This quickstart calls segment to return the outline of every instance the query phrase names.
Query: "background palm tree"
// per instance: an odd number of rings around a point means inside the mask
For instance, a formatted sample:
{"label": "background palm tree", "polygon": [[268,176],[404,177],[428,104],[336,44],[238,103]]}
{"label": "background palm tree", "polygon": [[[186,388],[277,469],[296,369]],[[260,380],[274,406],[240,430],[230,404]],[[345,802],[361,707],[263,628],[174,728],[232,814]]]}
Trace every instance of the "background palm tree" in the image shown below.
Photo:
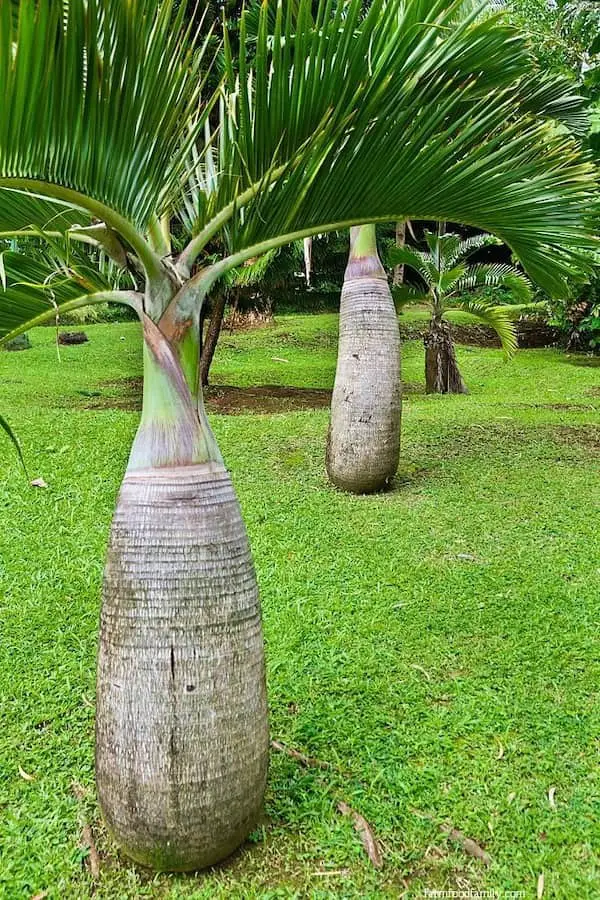
{"label": "background palm tree", "polygon": [[[7,339],[62,312],[105,301],[129,304],[142,322],[144,349],[144,406],[115,513],[107,557],[98,663],[96,773],[100,804],[110,831],[133,858],[161,869],[191,869],[209,865],[230,853],[250,831],[262,802],[269,751],[263,649],[256,580],[240,509],[204,410],[199,376],[201,303],[218,279],[247,260],[303,237],[372,222],[410,218],[460,220],[499,234],[519,256],[528,272],[552,291],[559,291],[593,241],[588,212],[597,182],[572,139],[543,120],[550,109],[579,120],[576,99],[558,81],[533,77],[528,50],[509,27],[473,16],[457,23],[448,0],[375,0],[364,17],[360,0],[334,8],[330,0],[300,0],[297,15],[280,5],[271,27],[268,7],[261,7],[254,68],[247,66],[244,15],[240,23],[240,49],[236,64],[225,32],[223,85],[206,94],[207,50],[193,41],[183,5],[176,15],[171,0],[38,0],[0,7],[0,74],[4,105],[0,123],[0,234],[88,245],[125,268],[135,288],[81,284],[73,268],[54,286],[52,261],[40,261],[36,291],[22,292],[17,269],[30,263],[22,253],[12,260],[13,274],[0,298],[0,335]],[[218,237],[223,250],[216,262],[207,250]]]}
{"label": "background palm tree", "polygon": [[[451,310],[461,310],[468,313],[496,331],[506,357],[513,355],[517,348],[516,330],[513,321],[530,301],[532,292],[529,280],[515,267],[504,264],[468,264],[468,257],[487,243],[498,243],[487,234],[464,239],[457,234],[444,232],[441,223],[436,233],[426,230],[424,234],[429,250],[423,251],[408,247],[392,249],[389,254],[391,262],[409,267],[420,277],[424,287],[405,284],[394,291],[397,300],[404,304],[427,304],[431,312],[429,330],[425,338],[425,369],[426,389],[427,393],[468,393],[458,367],[449,323],[444,315]],[[498,305],[477,294],[469,294],[483,288],[506,288],[519,303]]]}
{"label": "background palm tree", "polygon": [[[339,487],[360,493],[381,489],[388,484],[395,473],[399,459],[401,403],[399,340],[393,318],[393,304],[387,285],[377,273],[381,274],[381,266],[375,250],[370,252],[372,273],[368,276],[354,274],[357,269],[352,250],[345,277],[340,314],[340,335],[336,376],[332,400],[332,411],[327,443],[326,459],[329,478]],[[490,15],[490,3],[479,4],[465,0],[447,5],[446,27],[454,27],[459,23]],[[565,94],[556,106],[547,106],[544,114],[565,118],[570,126],[583,133],[582,119],[572,115],[578,103],[563,103],[570,91],[564,84]],[[514,113],[525,98],[516,96]],[[520,110],[530,109],[528,99]],[[374,230],[371,242],[375,248]]]}
{"label": "background palm tree", "polygon": [[331,417],[326,450],[326,464],[329,478],[337,487],[356,493],[364,493],[378,490],[394,476],[399,462],[401,413],[400,340],[396,311],[386,273],[378,256],[375,224],[367,224],[350,230],[350,253],[341,294],[337,367],[331,405]]}

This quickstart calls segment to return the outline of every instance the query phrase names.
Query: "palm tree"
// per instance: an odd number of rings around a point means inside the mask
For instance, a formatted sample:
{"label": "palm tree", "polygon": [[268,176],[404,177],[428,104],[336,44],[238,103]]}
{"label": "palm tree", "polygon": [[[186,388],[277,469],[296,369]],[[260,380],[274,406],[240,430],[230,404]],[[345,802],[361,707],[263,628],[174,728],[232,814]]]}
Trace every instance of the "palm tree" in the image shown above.
{"label": "palm tree", "polygon": [[[185,6],[175,15],[172,0],[27,0],[14,17],[0,5],[0,68],[4,102],[0,122],[0,235],[43,238],[59,246],[82,241],[126,267],[136,287],[83,286],[76,267],[52,282],[51,264],[38,260],[37,289],[24,293],[16,270],[29,262],[17,254],[0,301],[0,336],[12,336],[61,312],[100,302],[128,303],[142,322],[144,361],[143,411],[115,512],[105,571],[97,682],[96,775],[100,805],[110,831],[132,858],[161,869],[191,869],[215,863],[239,845],[255,822],[262,802],[268,757],[268,726],[260,613],[256,582],[242,517],[223,459],[205,415],[199,376],[199,320],[203,299],[221,276],[247,260],[313,234],[408,217],[466,221],[498,234],[515,250],[526,269],[550,291],[559,292],[592,240],[594,223],[586,220],[596,178],[572,139],[542,119],[548,109],[577,113],[577,102],[559,82],[531,77],[528,50],[509,27],[473,17],[455,24],[448,0],[375,0],[364,18],[360,0],[334,6],[329,0],[299,2],[297,19],[279,5],[270,34],[267,5],[261,8],[254,68],[245,59],[245,15],[240,22],[240,50],[235,65],[225,32],[223,84],[205,98],[206,46],[197,44],[185,23]],[[216,261],[206,250],[218,238],[225,251]]]}
{"label": "palm tree", "polygon": [[[444,232],[441,223],[436,234],[425,229],[425,237],[428,247],[426,252],[407,247],[390,250],[390,262],[410,267],[420,278],[425,287],[406,284],[395,289],[396,299],[405,304],[428,304],[431,312],[429,330],[425,338],[425,372],[427,393],[468,393],[458,367],[449,323],[444,317],[450,310],[463,310],[495,330],[499,338],[506,357],[513,355],[517,348],[517,338],[513,321],[531,300],[531,286],[529,280],[515,267],[505,264],[483,264],[469,265],[468,257],[486,244],[497,242],[488,235],[480,235],[463,240],[458,234]],[[469,294],[483,288],[507,288],[519,303],[496,305],[480,296]]]}
{"label": "palm tree", "polygon": [[385,271],[378,256],[375,224],[351,228],[349,261],[345,273],[341,297],[337,366],[331,405],[331,417],[326,450],[326,465],[330,480],[339,488],[356,493],[365,493],[378,490],[395,474],[399,462],[401,413],[400,340],[396,311]]}
{"label": "palm tree", "polygon": [[[340,331],[338,357],[326,451],[326,462],[329,478],[337,487],[358,493],[372,492],[384,488],[394,476],[399,461],[401,411],[400,350],[392,297],[383,276],[383,270],[376,251],[374,226],[364,226],[351,239],[351,248],[340,305]],[[448,5],[446,27],[453,27],[463,19],[487,15],[503,7],[503,2],[474,3],[469,0]],[[570,103],[564,108],[560,102],[556,108],[546,107],[546,113],[561,118],[567,112],[567,123],[581,131],[581,122],[572,116],[573,108]],[[357,241],[371,245],[366,257],[356,258],[354,246]],[[397,228],[397,238],[403,239],[405,220]],[[393,276],[395,285],[400,269],[398,265]],[[517,107],[522,98],[515,98]],[[528,100],[521,111],[528,108]]]}

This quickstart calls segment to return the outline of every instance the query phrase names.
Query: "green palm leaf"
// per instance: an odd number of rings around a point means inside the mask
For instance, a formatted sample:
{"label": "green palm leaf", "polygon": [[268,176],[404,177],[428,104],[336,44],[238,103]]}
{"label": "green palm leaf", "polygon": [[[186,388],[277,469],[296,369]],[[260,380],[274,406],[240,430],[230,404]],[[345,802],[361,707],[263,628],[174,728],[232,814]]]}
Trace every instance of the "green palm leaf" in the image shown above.
{"label": "green palm leaf", "polygon": [[436,274],[435,265],[430,254],[428,254],[406,245],[402,247],[393,247],[388,250],[388,261],[391,266],[403,265],[411,268],[420,275],[427,284],[432,284],[435,280]]}
{"label": "green palm leaf", "polygon": [[441,271],[438,278],[438,288],[439,292],[442,296],[451,294],[456,290],[456,286],[465,275],[467,271],[467,267],[465,263],[460,263],[453,268]]}
{"label": "green palm leaf", "polygon": [[[510,245],[530,274],[551,292],[563,292],[567,277],[586,262],[582,252],[596,245],[595,175],[574,140],[545,118],[561,105],[578,106],[571,93],[542,85],[524,43],[509,26],[466,10],[462,0],[374,0],[365,14],[362,0],[279,3],[274,20],[268,3],[260,8],[253,67],[247,65],[242,18],[240,51],[235,66],[226,35],[224,50],[225,88],[220,99],[220,124],[212,133],[203,131],[211,101],[200,107],[203,54],[185,32],[183,5],[174,17],[172,0],[22,0],[15,25],[13,5],[0,4],[0,82],[3,88],[3,114],[0,118],[0,187],[20,188],[81,207],[116,230],[164,290],[148,294],[149,312],[157,321],[170,300],[173,278],[188,278],[192,264],[214,236],[230,255],[218,265],[220,273],[295,239],[361,222],[418,218],[465,222],[497,234]],[[201,172],[184,212],[194,239],[171,271],[169,238],[157,220],[164,210],[171,211],[193,173]]]}
{"label": "green palm leaf", "polygon": [[13,445],[18,455],[26,475],[28,477],[27,469],[24,457],[20,443],[14,431],[6,419],[0,414],[0,429],[4,431]]}
{"label": "green palm leaf", "polygon": [[[0,82],[2,86],[2,115],[0,119],[0,187],[23,187],[90,208],[90,199],[98,216],[110,209],[141,228],[168,202],[185,169],[189,142],[203,118],[198,113],[202,80],[200,68],[202,55],[186,37],[184,26],[185,3],[174,19],[171,2],[158,4],[153,0],[22,0],[15,20],[12,3],[0,4]],[[4,204],[0,201],[0,231],[5,230],[2,221]]]}
{"label": "green palm leaf", "polygon": [[518,348],[516,328],[513,321],[514,312],[507,306],[498,306],[489,304],[479,298],[469,298],[465,297],[453,301],[451,308],[446,306],[446,311],[451,309],[458,310],[468,313],[486,325],[494,329],[500,340],[505,359],[512,357]]}
{"label": "green palm leaf", "polygon": [[[258,38],[255,73],[248,70],[244,59],[239,59],[240,75],[230,66],[224,125],[236,120],[236,129],[222,127],[219,152],[223,171],[213,209],[233,205],[227,225],[234,250],[255,254],[270,244],[353,222],[407,217],[461,221],[496,233],[514,249],[532,276],[551,291],[564,291],[564,277],[583,262],[579,251],[590,245],[589,227],[581,218],[574,226],[571,213],[584,202],[591,208],[591,171],[581,159],[576,143],[530,111],[542,105],[534,71],[527,84],[523,77],[532,68],[527,51],[512,30],[491,20],[468,19],[444,31],[456,10],[456,4],[421,0],[395,5],[375,2],[363,24],[359,2],[350,3],[345,21],[333,19],[341,37],[333,41],[321,20],[332,4],[319,4],[316,28],[294,30],[279,10],[275,41],[268,35],[266,18]],[[492,103],[481,94],[492,82],[501,86]],[[300,3],[299,20],[309,18],[309,2]],[[302,67],[292,67],[295,58],[306,60]]]}
{"label": "green palm leaf", "polygon": [[425,303],[431,298],[428,292],[408,283],[404,283],[396,286],[391,286],[391,290],[396,306],[399,308],[410,305]]}
{"label": "green palm leaf", "polygon": [[457,280],[453,290],[457,292],[474,290],[478,287],[506,287],[520,303],[525,304],[530,301],[532,294],[531,284],[525,276],[512,266],[505,264],[483,264],[471,266],[464,276]]}
{"label": "green palm leaf", "polygon": [[[39,252],[34,256],[8,251],[2,254],[5,287],[0,292],[0,342],[5,342],[26,330],[34,324],[39,324],[57,317],[62,313],[83,306],[117,299],[111,283],[96,266],[91,265],[85,256],[75,259],[44,257]],[[117,295],[125,303],[131,295],[123,291]]]}
{"label": "green palm leaf", "polygon": [[58,233],[64,233],[74,226],[79,225],[85,227],[90,226],[91,218],[88,213],[80,209],[75,209],[63,203],[59,203],[18,191],[0,189],[0,237],[13,237],[22,233],[28,234],[43,231]]}
{"label": "green palm leaf", "polygon": [[460,240],[456,250],[456,255],[451,257],[450,263],[453,264],[460,259],[461,260],[485,246],[492,245],[499,245],[498,239],[488,234],[476,235]]}

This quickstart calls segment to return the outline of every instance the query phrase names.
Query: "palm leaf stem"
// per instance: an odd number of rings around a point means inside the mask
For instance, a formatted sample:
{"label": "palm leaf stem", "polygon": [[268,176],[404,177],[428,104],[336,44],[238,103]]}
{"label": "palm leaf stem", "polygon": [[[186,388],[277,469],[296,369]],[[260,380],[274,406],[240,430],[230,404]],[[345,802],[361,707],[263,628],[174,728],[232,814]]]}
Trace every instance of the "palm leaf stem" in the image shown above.
{"label": "palm leaf stem", "polygon": [[[208,243],[227,223],[237,212],[264,190],[265,184],[265,177],[254,183],[223,208],[206,225],[188,244],[181,253],[178,259],[176,268],[183,277],[188,277],[195,261]],[[286,162],[273,170],[268,177],[268,183],[273,184],[284,174],[289,167],[289,163]]]}
{"label": "palm leaf stem", "polygon": [[206,297],[212,287],[220,277],[235,268],[242,265],[248,260],[297,241],[319,234],[346,230],[355,226],[394,221],[401,217],[391,213],[385,216],[358,220],[354,219],[310,227],[292,233],[280,235],[252,245],[226,257],[211,265],[202,269],[186,283],[183,290],[175,296],[164,313],[164,317],[173,317],[180,321],[190,318],[197,310],[198,297]]}
{"label": "palm leaf stem", "polygon": [[0,427],[6,434],[14,446],[24,470],[26,477],[29,478],[28,472],[20,443],[12,428],[6,419],[0,415]]}
{"label": "palm leaf stem", "polygon": [[66,237],[95,247],[101,247],[101,242],[83,230],[68,230],[67,232],[49,231],[43,231],[27,228],[29,229],[18,229],[7,231],[0,231],[0,240],[10,240],[14,238],[23,238],[27,239],[36,238],[43,238],[58,239]]}
{"label": "palm leaf stem", "polygon": [[64,202],[72,206],[80,207],[107,224],[120,234],[131,246],[139,257],[148,277],[157,277],[163,275],[160,257],[129,220],[101,202],[72,189],[54,183],[24,178],[0,177],[0,187],[25,191]]}
{"label": "palm leaf stem", "polygon": [[128,305],[141,317],[143,313],[143,295],[133,291],[102,291],[91,294],[87,294],[62,304],[57,308],[52,306],[45,312],[35,317],[3,336],[0,340],[0,345],[5,343],[36,326],[42,325],[53,319],[58,315],[88,306],[110,302]]}
{"label": "palm leaf stem", "polygon": [[155,253],[162,258],[170,254],[170,241],[168,241],[164,230],[160,221],[156,215],[152,215],[148,224],[148,235],[150,244]]}

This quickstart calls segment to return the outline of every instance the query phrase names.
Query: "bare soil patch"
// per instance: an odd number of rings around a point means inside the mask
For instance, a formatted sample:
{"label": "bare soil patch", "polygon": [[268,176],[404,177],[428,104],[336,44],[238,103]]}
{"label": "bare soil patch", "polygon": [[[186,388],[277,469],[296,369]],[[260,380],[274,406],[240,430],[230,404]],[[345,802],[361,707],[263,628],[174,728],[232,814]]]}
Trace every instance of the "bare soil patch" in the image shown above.
{"label": "bare soil patch", "polygon": [[315,388],[308,389],[275,385],[265,385],[249,387],[239,387],[223,385],[213,385],[204,390],[205,401],[208,410],[217,413],[231,415],[247,413],[276,413],[329,407],[331,399],[331,390]]}
{"label": "bare soil patch", "polygon": [[600,451],[600,427],[592,425],[580,425],[578,426],[557,426],[554,430],[555,438],[560,442],[572,446],[578,446],[595,452]]}
{"label": "bare soil patch", "polygon": [[[307,389],[288,386],[268,385],[241,387],[226,385],[213,385],[204,390],[206,408],[211,412],[229,415],[252,413],[275,413],[309,409],[324,408],[330,405],[331,393],[329,389],[312,388]],[[133,378],[105,383],[99,386],[99,390],[82,394],[82,407],[88,409],[118,409],[134,411],[141,411],[142,399],[142,378]]]}
{"label": "bare soil patch", "polygon": [[[291,386],[265,385],[243,387],[227,385],[212,385],[204,389],[205,404],[209,412],[226,415],[251,414],[270,414],[324,408],[330,407],[332,390],[322,388],[300,388]],[[98,390],[80,392],[80,407],[93,410],[116,409],[131,411],[140,411],[142,406],[142,378],[132,378],[102,383],[98,386]],[[425,393],[423,384],[409,382],[403,385],[404,394]]]}

